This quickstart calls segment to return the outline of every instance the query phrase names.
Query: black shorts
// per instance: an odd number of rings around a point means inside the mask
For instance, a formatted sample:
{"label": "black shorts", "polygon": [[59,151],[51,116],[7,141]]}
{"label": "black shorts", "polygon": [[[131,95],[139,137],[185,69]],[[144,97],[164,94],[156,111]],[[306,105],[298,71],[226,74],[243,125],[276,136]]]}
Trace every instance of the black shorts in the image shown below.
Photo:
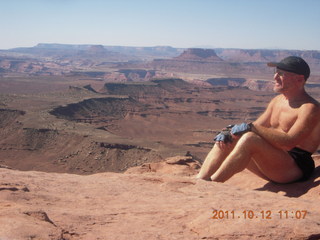
{"label": "black shorts", "polygon": [[304,181],[310,178],[315,168],[315,164],[313,159],[312,158],[311,153],[296,147],[287,152],[290,154],[290,155],[294,160],[299,168],[302,170],[303,174],[302,178],[297,181]]}

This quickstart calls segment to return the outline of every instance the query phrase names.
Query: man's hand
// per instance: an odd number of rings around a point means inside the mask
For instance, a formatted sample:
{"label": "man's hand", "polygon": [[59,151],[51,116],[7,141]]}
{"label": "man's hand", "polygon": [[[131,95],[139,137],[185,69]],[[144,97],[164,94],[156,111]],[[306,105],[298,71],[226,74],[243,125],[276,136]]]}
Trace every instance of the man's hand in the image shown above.
{"label": "man's hand", "polygon": [[229,143],[230,142],[231,144],[232,140],[232,136],[229,129],[224,129],[226,130],[223,130],[218,134],[215,136],[214,141],[219,142]]}
{"label": "man's hand", "polygon": [[252,125],[250,122],[249,124],[245,123],[240,123],[242,124],[237,124],[233,126],[231,130],[231,134],[238,136],[239,136],[249,131],[251,131],[251,127]]}

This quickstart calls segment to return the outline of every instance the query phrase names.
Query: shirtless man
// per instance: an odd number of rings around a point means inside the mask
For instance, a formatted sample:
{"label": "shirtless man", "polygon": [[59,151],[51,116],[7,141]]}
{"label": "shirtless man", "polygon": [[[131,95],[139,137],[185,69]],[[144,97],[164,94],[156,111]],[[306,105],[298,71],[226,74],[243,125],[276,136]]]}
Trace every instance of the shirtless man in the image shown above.
{"label": "shirtless man", "polygon": [[268,63],[268,66],[275,67],[274,84],[274,92],[281,93],[271,100],[265,112],[255,121],[249,124],[245,123],[236,125],[227,131],[223,131],[216,136],[214,146],[207,156],[197,177],[198,179],[210,180],[218,182],[223,182],[227,180],[237,173],[242,171],[246,168],[257,175],[267,180],[279,183],[289,183],[308,179],[314,170],[314,162],[311,156],[317,149],[320,143],[320,105],[316,100],[306,93],[304,86],[306,81],[310,74],[310,69],[307,63],[301,57],[290,56],[277,63]]}

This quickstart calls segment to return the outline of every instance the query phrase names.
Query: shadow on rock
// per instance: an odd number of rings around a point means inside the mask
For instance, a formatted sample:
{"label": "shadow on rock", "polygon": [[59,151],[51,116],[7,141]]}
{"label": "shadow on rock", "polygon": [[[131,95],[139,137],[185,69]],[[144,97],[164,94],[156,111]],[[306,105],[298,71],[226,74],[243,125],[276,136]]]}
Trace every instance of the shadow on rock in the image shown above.
{"label": "shadow on rock", "polygon": [[320,185],[320,179],[316,179],[320,177],[320,166],[319,166],[317,167],[316,167],[314,172],[310,179],[306,181],[302,182],[297,182],[286,184],[279,184],[271,182],[269,182],[262,187],[260,188],[255,189],[255,190],[262,191],[268,191],[277,193],[280,192],[285,192],[285,196],[290,197],[295,197],[297,198],[305,194],[310,190]]}

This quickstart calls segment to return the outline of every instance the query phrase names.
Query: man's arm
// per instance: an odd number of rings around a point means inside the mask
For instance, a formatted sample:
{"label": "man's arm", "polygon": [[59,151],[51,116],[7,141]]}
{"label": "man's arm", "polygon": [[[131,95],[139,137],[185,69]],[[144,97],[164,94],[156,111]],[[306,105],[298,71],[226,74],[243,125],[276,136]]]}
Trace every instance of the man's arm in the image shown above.
{"label": "man's arm", "polygon": [[280,96],[276,96],[278,97],[273,98],[262,115],[259,116],[257,120],[254,121],[254,125],[256,126],[260,126],[267,127],[267,128],[271,127],[271,121],[270,121],[274,104],[277,102],[277,98]]}
{"label": "man's arm", "polygon": [[310,103],[302,105],[299,111],[297,120],[287,133],[280,130],[272,128],[269,128],[255,122],[253,123],[252,130],[254,132],[269,142],[269,143],[278,148],[289,150],[296,146],[307,137],[309,136],[316,125],[320,119],[319,118],[319,107],[313,104]]}
{"label": "man's arm", "polygon": [[[260,125],[266,127],[271,127],[270,121],[272,113],[273,106],[276,101],[276,99],[277,97],[270,102],[267,108],[263,114],[259,116],[259,117],[255,122],[256,125]],[[237,139],[245,133],[249,131],[251,131],[251,124],[243,123],[239,124],[232,125],[232,127],[230,132],[231,134],[233,139]]]}

